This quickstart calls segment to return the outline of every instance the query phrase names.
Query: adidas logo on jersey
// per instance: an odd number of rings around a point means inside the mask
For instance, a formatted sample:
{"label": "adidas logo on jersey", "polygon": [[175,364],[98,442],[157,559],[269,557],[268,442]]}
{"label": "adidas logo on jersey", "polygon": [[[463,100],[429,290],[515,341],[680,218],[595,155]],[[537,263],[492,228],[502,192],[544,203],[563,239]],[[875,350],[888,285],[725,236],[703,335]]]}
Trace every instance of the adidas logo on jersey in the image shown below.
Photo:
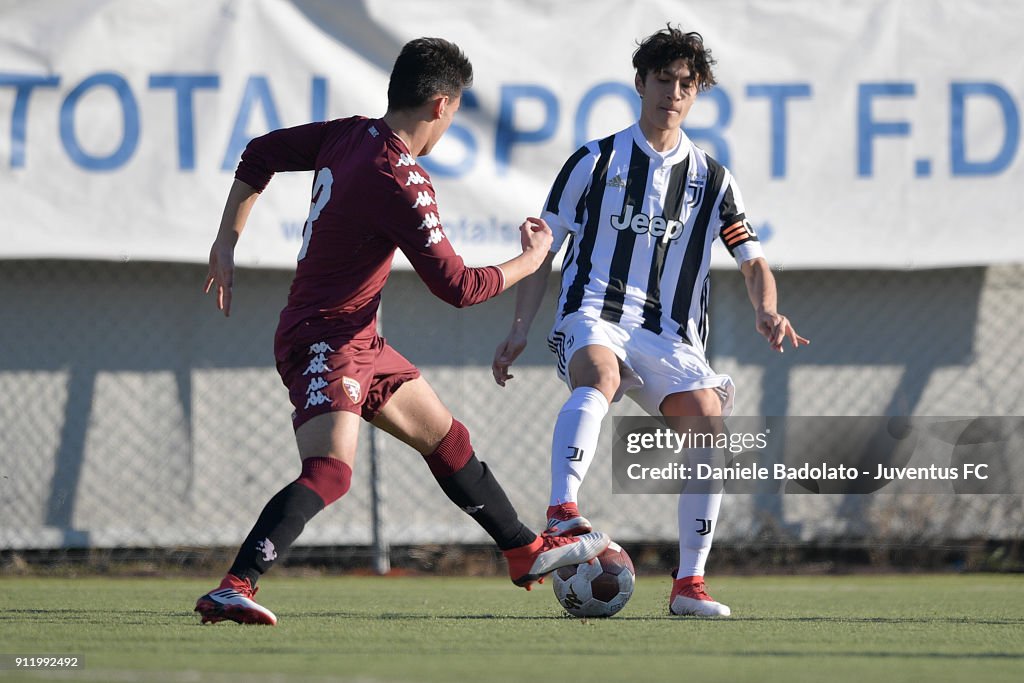
{"label": "adidas logo on jersey", "polygon": [[624,213],[618,216],[614,215],[610,216],[610,223],[614,229],[621,231],[628,229],[639,235],[648,232],[654,237],[664,237],[669,240],[677,240],[683,233],[683,222],[658,216],[651,217],[643,213],[634,214],[632,205],[627,205]]}
{"label": "adidas logo on jersey", "polygon": [[620,175],[616,174],[612,179],[608,180],[607,185],[609,187],[613,187],[623,189],[627,186],[626,182],[622,179]]}

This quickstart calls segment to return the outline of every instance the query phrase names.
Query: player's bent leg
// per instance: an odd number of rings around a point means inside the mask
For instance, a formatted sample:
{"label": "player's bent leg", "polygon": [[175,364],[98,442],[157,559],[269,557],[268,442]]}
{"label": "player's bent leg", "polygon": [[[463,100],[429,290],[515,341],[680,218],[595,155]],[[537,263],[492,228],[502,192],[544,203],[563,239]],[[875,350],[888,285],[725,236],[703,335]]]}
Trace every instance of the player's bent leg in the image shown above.
{"label": "player's bent leg", "polygon": [[552,438],[551,465],[551,487],[545,535],[568,536],[589,533],[593,526],[578,511],[578,493],[596,453],[602,421],[608,411],[610,402],[618,389],[620,380],[619,359],[611,349],[597,344],[589,344],[573,352],[568,364],[568,373],[573,390],[557,416]]}
{"label": "player's bent leg", "polygon": [[276,616],[253,600],[258,579],[285,555],[311,518],[345,494],[350,487],[359,422],[358,416],[347,412],[333,412],[320,415],[303,424],[296,433],[300,454],[303,458],[301,476],[274,495],[262,511],[255,525],[241,546],[231,567],[218,588],[200,597],[195,606],[204,623],[226,620],[249,624],[276,624]]}
{"label": "player's bent leg", "polygon": [[459,421],[454,419],[424,378],[420,377],[405,383],[396,391],[371,422],[419,451],[443,491],[454,504],[472,517],[495,541],[501,550],[523,546],[533,541],[536,535],[522,524],[502,488],[487,465],[475,457],[468,430]]}
{"label": "player's bent leg", "polygon": [[472,517],[492,538],[508,559],[511,579],[518,585],[526,587],[556,568],[572,563],[584,562],[598,554],[610,541],[604,533],[585,538],[563,539],[540,538],[520,521],[515,510],[489,467],[475,456],[468,430],[450,414],[424,379],[417,378],[402,385],[372,420],[374,424],[419,451],[443,491],[454,504]]}
{"label": "player's bent leg", "polygon": [[368,418],[371,423],[416,450],[425,457],[437,449],[438,445],[451,429],[452,416],[428,382],[422,376],[403,382],[389,397],[376,413]]}

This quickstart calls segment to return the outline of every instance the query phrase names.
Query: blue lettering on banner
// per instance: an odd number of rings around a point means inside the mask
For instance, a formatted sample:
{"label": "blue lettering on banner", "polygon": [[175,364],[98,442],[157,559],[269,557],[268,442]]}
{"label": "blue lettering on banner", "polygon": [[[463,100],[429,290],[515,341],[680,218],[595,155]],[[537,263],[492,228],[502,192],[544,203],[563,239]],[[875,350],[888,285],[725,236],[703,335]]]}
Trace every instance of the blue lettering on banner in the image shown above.
{"label": "blue lettering on banner", "polygon": [[[1012,162],[1019,144],[1020,126],[1019,114],[1011,96],[1005,89],[995,83],[981,82],[956,82],[951,85],[950,94],[951,127],[950,132],[951,171],[954,176],[994,175],[1005,171]],[[998,105],[1002,118],[1002,145],[992,158],[982,161],[967,159],[967,142],[965,138],[966,119],[965,108],[968,97],[984,97],[992,100]]]}
{"label": "blue lettering on banner", "polygon": [[230,140],[221,165],[221,170],[234,170],[237,165],[242,153],[252,136],[248,131],[250,119],[257,104],[263,111],[264,120],[268,131],[280,128],[281,124],[271,92],[269,82],[265,76],[251,76],[246,83],[242,99],[230,137]]}
{"label": "blue lettering on banner", "polygon": [[[559,111],[559,103],[554,93],[542,85],[518,84],[516,85],[502,85],[500,89],[500,101],[495,142],[495,158],[498,175],[505,175],[510,162],[511,150],[514,145],[524,143],[536,144],[552,138],[555,134]],[[527,99],[537,100],[544,108],[544,118],[541,125],[531,130],[518,129],[515,124],[515,113],[517,101]]]}
{"label": "blue lettering on banner", "polygon": [[874,119],[872,104],[877,97],[912,97],[915,93],[914,83],[899,83],[866,83],[858,85],[857,142],[858,176],[862,177],[871,176],[873,172],[873,139],[879,136],[909,136],[911,129],[910,123],[903,121],[878,121]]}
{"label": "blue lettering on banner", "polygon": [[786,176],[787,129],[787,101],[797,98],[805,99],[811,96],[811,86],[806,83],[794,83],[792,84],[766,84],[748,85],[746,91],[748,98],[764,97],[770,101],[770,161],[771,177],[776,178],[781,178]]}
{"label": "blue lettering on banner", "polygon": [[60,83],[60,78],[56,76],[36,76],[25,74],[8,74],[0,73],[0,87],[12,85],[15,89],[15,100],[12,112],[10,164],[11,168],[21,168],[25,166],[26,154],[27,122],[29,101],[32,91],[35,87],[56,88]]}
{"label": "blue lettering on banner", "polygon": [[[59,121],[60,139],[69,157],[78,165],[88,170],[103,171],[112,171],[127,163],[137,147],[140,131],[140,121],[138,104],[126,80],[119,74],[109,72],[96,74],[85,79],[68,94],[61,107]],[[75,130],[75,110],[80,98],[92,89],[99,86],[106,86],[113,90],[120,105],[123,124],[121,141],[117,148],[107,156],[97,156],[89,154],[79,145]]]}
{"label": "blue lettering on banner", "polygon": [[313,76],[311,80],[311,121],[319,122],[328,120],[328,80],[322,76]]}
{"label": "blue lettering on banner", "polygon": [[155,74],[150,76],[149,83],[150,89],[172,89],[175,93],[178,149],[178,169],[183,170],[195,170],[194,100],[193,94],[196,89],[218,89],[220,82],[218,75]]}
{"label": "blue lettering on banner", "polygon": [[[7,163],[11,169],[22,169],[32,162],[32,139],[57,140],[70,162],[88,172],[112,172],[124,167],[134,156],[144,131],[140,101],[126,77],[116,72],[97,72],[71,84],[59,75],[0,72],[0,95],[12,97]],[[562,124],[564,102],[550,87],[534,83],[499,84],[497,115],[493,123],[479,119],[473,128],[456,119],[447,134],[456,152],[454,161],[423,157],[422,164],[434,177],[463,178],[481,168],[481,151],[488,144],[482,136],[493,135],[493,160],[497,175],[507,175],[517,147],[550,144]],[[948,86],[948,138],[936,141],[946,148],[949,178],[992,177],[1010,171],[1021,143],[1020,110],[1014,92],[994,81],[952,81]],[[851,83],[856,89],[854,149],[856,175],[862,179],[876,176],[875,151],[881,145],[908,144],[915,129],[911,115],[923,109],[916,105],[917,85],[911,81]],[[149,75],[144,82],[151,96],[143,104],[159,103],[173,108],[175,152],[166,157],[180,172],[194,172],[199,164],[198,144],[209,144],[197,108],[201,99],[224,98],[224,74],[157,72]],[[767,169],[772,179],[784,179],[791,173],[789,161],[790,117],[795,109],[810,106],[815,91],[808,82],[747,83],[743,92],[748,103],[767,102]],[[224,173],[233,171],[249,139],[283,125],[269,77],[262,75],[246,75],[218,168]],[[641,103],[631,83],[606,80],[585,90],[568,119],[573,147],[562,151],[565,157],[587,141],[612,131],[591,131],[590,121],[601,106],[616,99],[638,117]],[[729,137],[735,103],[729,90],[719,85],[702,95],[710,120],[686,127],[686,133],[721,163],[733,167]],[[95,92],[107,94],[108,121],[121,122],[121,130],[105,136],[112,148],[86,149],[80,138],[77,118],[82,99]],[[309,74],[309,118],[290,124],[329,119],[329,80],[321,75]],[[920,179],[933,174],[932,158],[913,158],[907,172]],[[48,122],[39,118],[40,99],[48,99],[58,97],[57,118]],[[466,91],[461,106],[470,117],[482,113],[477,93]],[[875,109],[897,103],[906,114],[886,116]],[[40,127],[53,126],[57,135],[48,135]]]}

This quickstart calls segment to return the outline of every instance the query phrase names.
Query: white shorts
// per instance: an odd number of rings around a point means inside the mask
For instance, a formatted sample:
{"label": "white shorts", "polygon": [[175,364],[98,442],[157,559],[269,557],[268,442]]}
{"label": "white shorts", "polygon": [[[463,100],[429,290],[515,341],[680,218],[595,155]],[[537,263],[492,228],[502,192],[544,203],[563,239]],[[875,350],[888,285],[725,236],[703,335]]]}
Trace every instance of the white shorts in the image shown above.
{"label": "white shorts", "polygon": [[707,388],[715,389],[722,402],[722,416],[729,416],[733,410],[735,390],[731,376],[715,373],[708,364],[701,350],[681,342],[674,342],[642,328],[628,328],[579,312],[571,314],[555,325],[548,339],[549,348],[557,355],[557,369],[559,376],[572,389],[568,375],[568,364],[576,350],[589,345],[603,346],[614,352],[620,362],[620,387],[613,400],[617,401],[626,394],[650,415],[659,416],[661,404],[666,397],[673,394]]}

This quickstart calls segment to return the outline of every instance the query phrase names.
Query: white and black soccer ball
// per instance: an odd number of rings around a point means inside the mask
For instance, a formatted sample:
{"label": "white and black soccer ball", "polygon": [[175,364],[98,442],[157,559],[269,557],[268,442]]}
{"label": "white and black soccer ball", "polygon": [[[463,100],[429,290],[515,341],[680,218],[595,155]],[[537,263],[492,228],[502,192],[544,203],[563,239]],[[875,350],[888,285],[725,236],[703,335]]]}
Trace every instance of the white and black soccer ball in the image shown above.
{"label": "white and black soccer ball", "polygon": [[607,549],[589,562],[577,565],[571,565],[557,569],[552,576],[552,586],[558,602],[570,615],[578,617],[609,617],[619,612],[632,596],[635,584],[635,571],[631,559],[623,548],[613,541]]}

